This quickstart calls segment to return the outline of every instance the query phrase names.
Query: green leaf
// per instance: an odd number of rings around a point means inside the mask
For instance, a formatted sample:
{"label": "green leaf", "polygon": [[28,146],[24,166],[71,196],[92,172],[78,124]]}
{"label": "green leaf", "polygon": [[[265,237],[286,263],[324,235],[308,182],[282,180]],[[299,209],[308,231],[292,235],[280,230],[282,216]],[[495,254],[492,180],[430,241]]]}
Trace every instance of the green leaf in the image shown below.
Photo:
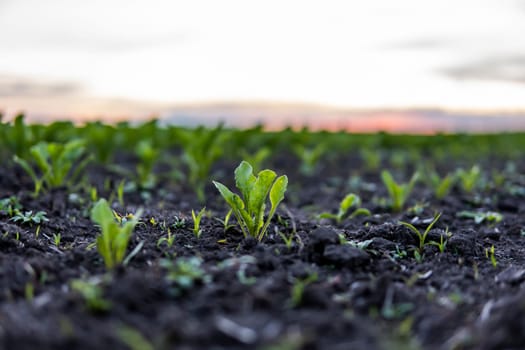
{"label": "green leaf", "polygon": [[255,184],[256,180],[255,176],[253,174],[253,169],[251,165],[246,161],[242,161],[240,165],[236,168],[234,173],[235,175],[236,187],[240,190],[245,202],[248,203],[250,202],[250,197],[253,188]]}

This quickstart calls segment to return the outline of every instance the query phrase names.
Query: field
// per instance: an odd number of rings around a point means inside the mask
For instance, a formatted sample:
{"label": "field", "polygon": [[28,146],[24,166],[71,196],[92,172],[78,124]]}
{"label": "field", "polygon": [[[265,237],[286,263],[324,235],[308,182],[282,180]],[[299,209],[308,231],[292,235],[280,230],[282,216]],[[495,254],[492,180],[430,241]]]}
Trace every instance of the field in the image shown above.
{"label": "field", "polygon": [[256,349],[260,350],[333,349],[522,349],[525,345],[525,294],[522,287],[525,277],[525,134],[408,136],[379,133],[374,135],[297,131],[263,132],[261,128],[242,130],[218,128],[185,129],[152,121],[141,125],[90,123],[79,127],[65,121],[46,125],[27,125],[21,116],[11,122],[0,123],[0,285],[0,349]]}

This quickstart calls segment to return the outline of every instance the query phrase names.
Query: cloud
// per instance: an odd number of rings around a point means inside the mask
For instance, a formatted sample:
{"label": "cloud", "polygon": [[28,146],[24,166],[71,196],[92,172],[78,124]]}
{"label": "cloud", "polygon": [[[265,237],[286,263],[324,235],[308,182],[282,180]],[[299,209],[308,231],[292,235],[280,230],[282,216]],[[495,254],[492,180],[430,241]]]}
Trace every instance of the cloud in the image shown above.
{"label": "cloud", "polygon": [[8,75],[4,75],[0,74],[0,97],[47,97],[68,96],[76,94],[82,90],[80,85],[68,82],[57,82],[38,80],[30,78]]}
{"label": "cloud", "polygon": [[452,40],[441,39],[437,38],[425,37],[427,38],[420,38],[398,42],[391,45],[388,45],[387,49],[410,50],[422,50],[435,49],[448,48],[453,44]]}
{"label": "cloud", "polygon": [[497,81],[510,82],[514,83],[525,84],[525,55],[517,55],[515,56],[493,57],[449,67],[439,70],[441,74],[457,80],[474,80]]}

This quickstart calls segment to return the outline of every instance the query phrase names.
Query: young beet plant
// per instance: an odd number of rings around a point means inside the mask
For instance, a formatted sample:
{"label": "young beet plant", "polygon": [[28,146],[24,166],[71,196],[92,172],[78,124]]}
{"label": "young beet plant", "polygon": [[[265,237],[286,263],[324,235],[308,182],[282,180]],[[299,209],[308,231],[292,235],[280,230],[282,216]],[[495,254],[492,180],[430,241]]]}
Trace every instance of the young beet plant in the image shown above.
{"label": "young beet plant", "polygon": [[[328,213],[328,212],[319,214],[319,218],[330,219],[334,219],[338,224],[342,222],[345,218],[353,218],[359,215],[363,215],[367,216],[372,215],[368,209],[360,207],[361,203],[361,198],[357,195],[352,193],[345,196],[345,198],[341,201],[338,212],[337,214]],[[353,207],[357,208],[353,212],[348,214],[349,210]]]}
{"label": "young beet plant", "polygon": [[41,142],[31,147],[29,152],[37,166],[40,173],[39,177],[28,160],[19,157],[15,155],[13,160],[17,163],[29,174],[35,184],[34,195],[38,196],[42,189],[51,189],[65,185],[69,174],[75,164],[75,169],[69,179],[74,182],[81,173],[83,169],[91,159],[90,157],[85,158],[81,161],[85,149],[83,140],[76,140],[68,141],[66,144]]}
{"label": "young beet plant", "polygon": [[100,226],[102,234],[97,237],[96,242],[97,250],[102,257],[107,269],[112,269],[123,262],[126,252],[133,230],[139,221],[141,209],[134,215],[127,216],[125,220],[121,218],[121,220],[117,221],[113,212],[105,199],[100,199],[95,205],[91,211],[91,220]]}
{"label": "young beet plant", "polygon": [[[222,196],[231,208],[245,237],[251,236],[256,238],[260,241],[264,236],[272,218],[275,213],[278,206],[283,199],[287,188],[288,180],[287,176],[283,175],[278,177],[274,171],[268,169],[260,171],[257,176],[254,175],[252,166],[247,161],[242,161],[235,171],[235,175],[236,187],[241,191],[242,197],[232,192],[225,186],[219,182],[213,181],[213,183],[219,191]],[[264,222],[264,217],[268,195],[271,204],[269,214]]]}
{"label": "young beet plant", "polygon": [[395,212],[401,211],[405,203],[413,189],[415,184],[420,178],[419,172],[415,172],[408,183],[398,184],[394,179],[392,175],[389,171],[385,170],[381,174],[382,180],[389,194],[390,200],[391,209]]}

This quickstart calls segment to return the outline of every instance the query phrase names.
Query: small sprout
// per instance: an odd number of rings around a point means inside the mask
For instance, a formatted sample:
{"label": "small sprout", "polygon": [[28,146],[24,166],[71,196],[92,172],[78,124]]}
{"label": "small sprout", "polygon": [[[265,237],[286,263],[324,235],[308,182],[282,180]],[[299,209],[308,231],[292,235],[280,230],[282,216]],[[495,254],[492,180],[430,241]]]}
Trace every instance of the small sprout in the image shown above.
{"label": "small sprout", "polygon": [[95,205],[91,211],[91,220],[100,226],[102,233],[97,237],[96,242],[97,250],[102,257],[107,268],[112,269],[123,262],[125,255],[133,230],[139,221],[142,210],[139,210],[135,215],[129,214],[123,218],[112,211],[105,199],[100,199]]}
{"label": "small sprout", "polygon": [[424,232],[420,232],[416,227],[409,223],[401,221],[399,223],[405,226],[415,233],[419,239],[418,253],[421,253],[426,243],[426,238],[429,232],[440,217],[441,213],[437,215],[436,215],[433,220],[427,227]]}
{"label": "small sprout", "polygon": [[462,189],[467,193],[471,193],[478,184],[481,176],[481,171],[478,165],[474,165],[471,169],[467,171],[463,169],[458,169],[456,174],[459,179],[460,184]]}
{"label": "small sprout", "polygon": [[288,236],[278,230],[276,226],[275,230],[279,235],[285,244],[285,246],[289,249],[291,248],[295,237],[296,236],[295,233],[293,233]]}
{"label": "small sprout", "polygon": [[229,224],[231,216],[233,212],[231,208],[225,216],[224,219],[216,218],[215,219],[223,225],[223,232],[225,232],[234,227],[236,225],[232,224]]}
{"label": "small sprout", "polygon": [[34,215],[32,211],[28,211],[22,212],[15,210],[15,214],[10,220],[14,221],[15,222],[20,222],[23,224],[29,223],[30,224],[41,224],[41,223],[49,221],[49,220],[46,216],[46,212],[42,211],[38,211]]}
{"label": "small sprout", "polygon": [[22,206],[16,196],[11,196],[6,198],[0,199],[0,212],[5,212],[10,217],[11,217],[18,211],[22,209]]}
{"label": "small sprout", "polygon": [[451,235],[448,231],[448,226],[445,231],[445,234],[441,234],[440,236],[440,240],[439,242],[435,241],[430,241],[428,244],[438,247],[440,253],[444,253],[444,251],[445,251],[448,239]]}
{"label": "small sprout", "polygon": [[58,248],[60,246],[61,240],[61,234],[59,233],[54,233],[53,236],[53,241],[54,245]]}
{"label": "small sprout", "polygon": [[[243,198],[232,192],[225,186],[218,182],[212,181],[231,208],[245,237],[251,236],[256,238],[260,241],[263,238],[279,204],[284,198],[288,182],[288,177],[284,175],[277,178],[276,173],[268,169],[259,172],[257,178],[253,173],[253,169],[249,163],[243,161],[235,170],[236,187],[241,191]],[[269,213],[265,223],[264,219],[267,197],[269,197],[271,205]]]}
{"label": "small sprout", "polygon": [[456,174],[450,173],[443,177],[441,177],[434,171],[428,174],[428,179],[432,187],[434,194],[437,199],[442,199],[449,194],[457,179]]}
{"label": "small sprout", "polygon": [[[360,207],[361,203],[361,198],[357,195],[352,193],[347,195],[340,203],[338,213],[334,214],[326,212],[319,215],[319,218],[328,219],[334,219],[338,224],[342,222],[345,218],[353,218],[359,215],[363,215],[367,216],[372,215],[368,209]],[[351,214],[347,215],[350,208],[356,208]]]}
{"label": "small sprout", "polygon": [[166,278],[169,282],[175,285],[173,292],[175,295],[179,295],[183,290],[188,290],[192,288],[199,282],[208,283],[211,281],[211,276],[207,274],[201,266],[203,261],[197,257],[191,257],[189,258],[179,258],[174,262],[167,259],[163,259],[160,261],[160,265],[168,270]]}
{"label": "small sprout", "polygon": [[200,227],[200,223],[203,216],[205,212],[206,207],[203,207],[199,212],[198,214],[195,213],[193,209],[192,210],[192,217],[194,225],[193,227],[193,231],[194,235],[198,238],[200,238],[202,231]]}
{"label": "small sprout", "polygon": [[[67,184],[65,179],[70,175],[70,181],[75,181],[82,173],[82,171],[91,159],[91,157],[86,157],[82,160],[85,148],[85,144],[84,140],[75,139],[64,144],[41,142],[31,147],[29,152],[39,171],[40,175],[33,169],[29,159],[24,159],[14,155],[14,161],[22,167],[30,176],[34,183],[34,196],[38,196],[43,189],[50,189],[59,187]],[[74,166],[74,172],[70,174]]]}
{"label": "small sprout", "polygon": [[135,153],[139,159],[139,163],[136,167],[136,172],[137,176],[136,181],[139,188],[144,189],[151,189],[155,186],[156,180],[155,174],[153,172],[154,166],[159,156],[159,150],[155,148],[151,141],[152,140],[143,140],[138,142],[135,148]]}
{"label": "small sprout", "polygon": [[160,247],[161,244],[164,243],[170,248],[171,248],[174,242],[175,238],[170,229],[168,227],[167,233],[167,237],[161,237],[157,242],[157,247]]}
{"label": "small sprout", "polygon": [[490,211],[484,212],[464,211],[460,211],[456,216],[460,218],[469,218],[474,219],[475,224],[479,224],[485,221],[489,223],[498,223],[502,221],[503,217],[503,215],[499,213]]}
{"label": "small sprout", "polygon": [[396,183],[392,175],[389,171],[385,170],[381,174],[382,180],[388,192],[390,199],[390,203],[391,209],[395,212],[401,211],[405,203],[413,189],[416,183],[420,177],[419,172],[415,172],[408,183],[400,184]]}
{"label": "small sprout", "polygon": [[85,302],[88,309],[94,312],[103,312],[108,311],[111,307],[111,303],[103,298],[103,291],[100,285],[100,281],[87,281],[76,279],[71,281],[71,288],[82,296]]}
{"label": "small sprout", "polygon": [[319,143],[314,147],[309,148],[301,144],[299,144],[293,147],[293,150],[296,156],[301,160],[301,164],[299,170],[302,174],[307,176],[311,176],[315,173],[318,162],[321,157],[326,151],[326,144]]}
{"label": "small sprout", "polygon": [[185,218],[180,218],[177,216],[174,217],[174,222],[172,225],[173,228],[178,229],[182,229],[186,226],[186,222]]}
{"label": "small sprout", "polygon": [[289,301],[289,306],[294,308],[300,305],[302,301],[305,288],[309,285],[317,281],[319,275],[316,272],[309,274],[306,278],[302,279],[295,279],[292,287],[291,294],[291,298]]}
{"label": "small sprout", "polygon": [[497,267],[498,263],[495,256],[495,247],[493,244],[490,249],[488,248],[485,249],[485,251],[487,259],[490,259],[492,265],[495,269]]}

